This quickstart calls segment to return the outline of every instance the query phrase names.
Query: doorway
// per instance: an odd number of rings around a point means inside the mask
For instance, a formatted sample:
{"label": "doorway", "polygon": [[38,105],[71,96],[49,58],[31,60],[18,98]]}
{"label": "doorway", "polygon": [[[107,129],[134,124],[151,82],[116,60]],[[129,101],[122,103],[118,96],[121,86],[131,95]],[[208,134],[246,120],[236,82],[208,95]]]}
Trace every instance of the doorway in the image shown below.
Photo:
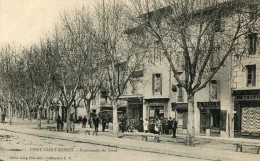
{"label": "doorway", "polygon": [[206,134],[206,130],[208,127],[208,121],[207,114],[206,110],[201,110],[200,113],[200,134]]}

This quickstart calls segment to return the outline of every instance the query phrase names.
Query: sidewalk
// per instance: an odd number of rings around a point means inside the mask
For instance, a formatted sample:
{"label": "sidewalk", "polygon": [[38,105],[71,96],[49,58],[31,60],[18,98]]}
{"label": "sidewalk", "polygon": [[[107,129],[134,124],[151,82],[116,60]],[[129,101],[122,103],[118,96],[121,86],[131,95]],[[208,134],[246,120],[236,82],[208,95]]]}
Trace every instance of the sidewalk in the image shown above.
{"label": "sidewalk", "polygon": [[[176,140],[168,136],[164,136],[160,137],[161,143],[141,141],[141,137],[136,139],[125,137],[121,138],[113,137],[112,131],[104,132],[99,132],[99,136],[91,135],[85,135],[85,131],[78,124],[75,129],[80,130],[76,133],[69,133],[63,132],[49,131],[45,129],[40,130],[36,129],[36,124],[26,125],[18,125],[0,124],[0,130],[5,130],[13,132],[22,133],[26,134],[52,138],[57,139],[61,139],[85,143],[89,143],[107,146],[111,146],[121,148],[135,150],[168,154],[173,155],[189,157],[208,160],[221,160],[230,161],[228,160],[243,161],[248,160],[255,161],[259,160],[260,154],[244,153],[239,152],[235,152],[235,147],[236,146],[232,145],[232,149],[229,150],[213,146],[209,148],[208,146],[200,145],[201,146],[191,147],[185,146],[184,143],[176,142]],[[219,142],[223,141],[225,142],[227,141],[231,143],[240,142],[250,142],[259,143],[259,140],[254,140],[238,138],[226,138],[198,136],[197,138],[204,139],[213,140]],[[178,140],[180,139],[184,139],[185,136],[177,135]]]}

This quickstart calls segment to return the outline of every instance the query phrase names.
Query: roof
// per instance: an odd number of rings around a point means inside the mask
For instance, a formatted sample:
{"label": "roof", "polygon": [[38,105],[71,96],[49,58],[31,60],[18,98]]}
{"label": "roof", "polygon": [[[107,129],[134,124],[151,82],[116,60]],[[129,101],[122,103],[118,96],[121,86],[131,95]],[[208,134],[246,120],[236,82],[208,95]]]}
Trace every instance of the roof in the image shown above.
{"label": "roof", "polygon": [[[218,4],[216,5],[210,5],[208,2],[206,7],[201,8],[201,4],[200,6],[198,5],[197,9],[193,10],[195,11],[189,14],[193,17],[198,17],[202,15],[206,15],[212,12],[212,11],[216,11],[217,8],[222,9],[221,12],[225,11],[229,12],[239,7],[242,7],[245,2],[242,0],[218,0]],[[154,9],[146,13],[141,14],[138,18],[153,20],[157,20],[172,14],[173,12],[173,6],[168,5],[157,9]],[[142,33],[145,28],[145,21],[143,24],[139,24],[139,26],[131,27],[130,27],[124,31],[124,33],[129,34],[135,33],[138,34]],[[176,19],[183,19],[181,18],[185,15],[178,15],[180,16],[173,18]],[[253,0],[252,1],[252,3],[254,3]],[[206,3],[207,0],[205,0]]]}

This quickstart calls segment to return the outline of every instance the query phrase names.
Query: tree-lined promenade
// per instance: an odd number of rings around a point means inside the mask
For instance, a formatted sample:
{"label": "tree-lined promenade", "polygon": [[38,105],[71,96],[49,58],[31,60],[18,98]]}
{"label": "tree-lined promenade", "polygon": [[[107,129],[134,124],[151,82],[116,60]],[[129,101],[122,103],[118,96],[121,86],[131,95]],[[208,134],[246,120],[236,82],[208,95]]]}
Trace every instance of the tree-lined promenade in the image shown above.
{"label": "tree-lined promenade", "polygon": [[[1,77],[0,88],[0,94],[1,116],[8,115],[12,117],[32,119],[32,114],[37,112],[38,128],[41,129],[41,118],[43,109],[47,109],[47,122],[49,118],[51,110],[56,110],[55,105],[59,104],[64,107],[67,114],[67,131],[70,132],[70,122],[76,119],[71,116],[72,108],[77,108],[82,101],[86,108],[86,114],[90,116],[90,103],[95,97],[98,91],[104,92],[109,99],[110,103],[113,107],[113,130],[116,135],[118,131],[117,102],[127,88],[127,84],[133,79],[133,73],[147,58],[154,57],[154,50],[159,51],[166,59],[178,84],[186,90],[188,97],[188,124],[187,145],[193,146],[195,138],[194,123],[194,97],[196,93],[205,87],[223,65],[226,65],[227,58],[233,54],[243,55],[247,46],[240,43],[244,38],[254,31],[258,24],[259,10],[257,1],[228,0],[223,2],[216,0],[205,1],[197,0],[148,0],[144,2],[139,0],[133,0],[131,6],[122,2],[108,1],[97,4],[93,13],[88,12],[84,7],[70,11],[64,11],[61,15],[54,30],[41,38],[39,43],[26,47],[18,47],[11,44],[1,47],[0,73]],[[228,26],[223,30],[219,24],[229,21]],[[242,50],[235,50],[238,46]]]}

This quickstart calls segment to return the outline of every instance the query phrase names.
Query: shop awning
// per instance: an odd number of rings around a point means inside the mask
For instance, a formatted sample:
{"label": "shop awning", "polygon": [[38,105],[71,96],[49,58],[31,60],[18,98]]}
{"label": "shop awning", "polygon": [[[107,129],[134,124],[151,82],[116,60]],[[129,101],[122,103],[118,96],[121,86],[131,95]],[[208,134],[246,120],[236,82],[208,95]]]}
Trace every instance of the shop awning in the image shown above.
{"label": "shop awning", "polygon": [[169,99],[169,97],[161,96],[153,96],[151,97],[144,97],[145,100],[158,99]]}
{"label": "shop awning", "polygon": [[[110,104],[104,104],[102,105],[101,103],[100,108],[101,109],[111,109],[114,107]],[[119,101],[117,105],[117,108],[126,107],[127,107],[127,103],[120,101]]]}
{"label": "shop awning", "polygon": [[200,109],[220,109],[220,102],[197,102],[197,107]]}
{"label": "shop awning", "polygon": [[248,89],[235,89],[232,91],[232,95],[234,96],[239,95],[260,95],[260,89],[250,89],[246,88]]}
{"label": "shop awning", "polygon": [[243,90],[239,89],[241,90],[234,90],[232,91],[232,95],[235,96],[235,100],[242,101],[251,101],[258,100],[259,102],[260,98],[260,89],[241,89]]}
{"label": "shop awning", "polygon": [[144,100],[147,102],[159,102],[164,103],[169,101],[169,97],[159,96],[153,96],[151,97],[144,97]]}
{"label": "shop awning", "polygon": [[143,96],[141,95],[122,95],[124,96],[120,96],[119,99],[122,100],[137,100],[142,101]]}

